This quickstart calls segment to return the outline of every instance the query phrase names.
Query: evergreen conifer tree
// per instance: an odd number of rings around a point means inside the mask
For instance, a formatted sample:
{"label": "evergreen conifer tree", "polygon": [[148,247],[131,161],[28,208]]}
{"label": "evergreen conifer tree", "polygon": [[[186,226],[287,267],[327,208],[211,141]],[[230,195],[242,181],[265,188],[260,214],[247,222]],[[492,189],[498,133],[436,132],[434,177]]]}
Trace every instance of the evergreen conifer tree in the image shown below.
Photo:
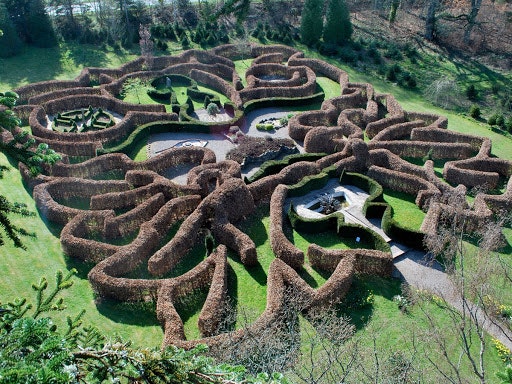
{"label": "evergreen conifer tree", "polygon": [[304,7],[302,12],[301,25],[301,39],[303,43],[309,46],[313,46],[315,44],[319,41],[322,35],[323,21],[323,1],[317,0],[305,0]]}
{"label": "evergreen conifer tree", "polygon": [[326,20],[323,35],[324,42],[333,44],[342,45],[351,39],[352,33],[353,31],[349,12],[345,0],[328,0],[326,15]]}
{"label": "evergreen conifer tree", "polygon": [[14,56],[20,52],[22,48],[22,43],[10,18],[4,3],[0,0],[0,30],[3,33],[0,33],[0,57],[9,57]]}
{"label": "evergreen conifer tree", "polygon": [[51,21],[43,3],[42,0],[31,0],[29,4],[27,21],[27,25],[30,43],[36,46],[45,48],[52,47],[57,45],[57,38]]}

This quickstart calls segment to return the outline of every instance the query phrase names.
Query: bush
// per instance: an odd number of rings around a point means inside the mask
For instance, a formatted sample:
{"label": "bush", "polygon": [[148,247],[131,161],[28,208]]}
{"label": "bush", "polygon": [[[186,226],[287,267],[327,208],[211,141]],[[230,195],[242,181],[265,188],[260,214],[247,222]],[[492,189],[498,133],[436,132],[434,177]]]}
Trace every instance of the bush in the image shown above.
{"label": "bush", "polygon": [[374,44],[371,44],[368,49],[367,52],[368,58],[369,56],[372,60],[374,64],[379,65],[382,63],[382,58],[380,52]]}
{"label": "bush", "polygon": [[347,63],[353,63],[357,62],[358,56],[351,47],[347,46],[343,46],[339,51],[340,60]]}
{"label": "bush", "polygon": [[207,94],[204,99],[204,103],[203,103],[205,110],[211,102],[211,100],[209,96]]}
{"label": "bush", "polygon": [[499,124],[498,123],[503,121],[503,115],[499,113],[494,113],[488,118],[487,123],[492,126],[496,125],[499,126]]}
{"label": "bush", "polygon": [[435,104],[447,109],[456,107],[461,105],[461,93],[455,81],[445,78],[441,78],[431,82],[425,90],[424,95],[427,99]]}
{"label": "bush", "polygon": [[400,86],[408,88],[415,88],[417,84],[416,80],[413,75],[406,71],[403,71],[399,77],[398,75],[398,82]]}
{"label": "bush", "polygon": [[469,100],[474,101],[478,98],[478,92],[474,85],[472,84],[466,88],[466,95]]}
{"label": "bush", "polygon": [[395,64],[393,65],[387,69],[385,77],[386,77],[386,79],[392,82],[396,82],[398,79],[398,74],[402,72],[402,71],[401,67],[397,64]]}
{"label": "bush", "polygon": [[219,108],[216,103],[212,103],[208,104],[208,105],[206,109],[209,116],[214,116],[220,112]]}
{"label": "bush", "polygon": [[185,49],[185,50],[190,48],[190,43],[189,39],[185,33],[182,35],[181,44],[183,49]]}
{"label": "bush", "polygon": [[161,40],[156,40],[155,46],[158,50],[162,51],[166,51],[168,49],[168,45],[165,41]]}
{"label": "bush", "polygon": [[506,95],[501,99],[500,103],[503,108],[508,111],[512,111],[512,95],[508,94],[510,95]]}
{"label": "bush", "polygon": [[472,104],[469,110],[469,114],[472,118],[476,119],[480,118],[481,114],[481,111],[478,105]]}
{"label": "bush", "polygon": [[187,110],[186,111],[189,116],[194,112],[194,105],[192,100],[189,95],[186,102],[187,106]]}
{"label": "bush", "polygon": [[501,128],[504,128],[505,126],[505,120],[503,115],[502,114],[498,114],[498,116],[496,118],[496,125]]}
{"label": "bush", "polygon": [[398,46],[394,44],[390,44],[384,54],[385,57],[390,59],[399,61],[403,59],[403,56]]}
{"label": "bush", "polygon": [[505,127],[509,133],[512,133],[512,116],[510,117],[508,117],[505,122]]}
{"label": "bush", "polygon": [[259,123],[255,125],[258,130],[269,131],[270,131],[274,129],[274,125],[270,123]]}
{"label": "bush", "polygon": [[332,57],[336,55],[338,52],[338,48],[336,44],[332,43],[322,43],[319,47],[319,52],[323,55]]}

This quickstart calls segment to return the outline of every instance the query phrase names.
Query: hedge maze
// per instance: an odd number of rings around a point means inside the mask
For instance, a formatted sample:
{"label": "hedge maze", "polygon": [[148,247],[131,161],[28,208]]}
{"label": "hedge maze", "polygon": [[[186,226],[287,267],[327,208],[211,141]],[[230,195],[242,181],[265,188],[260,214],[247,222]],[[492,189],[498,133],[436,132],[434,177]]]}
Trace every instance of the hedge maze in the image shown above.
{"label": "hedge maze", "polygon": [[[244,330],[218,334],[227,295],[228,252],[234,252],[248,269],[259,263],[254,241],[238,228],[241,220],[253,214],[262,203],[270,206],[270,244],[276,257],[268,270],[266,309],[251,327],[254,332],[277,320],[287,299],[286,291],[292,287],[311,308],[338,302],[348,291],[355,273],[391,276],[392,258],[386,243],[353,226],[344,225],[342,218],[326,217],[325,228],[368,237],[376,249],[328,250],[311,243],[306,255],[291,242],[287,234],[292,223],[306,228],[309,224],[292,214],[287,199],[320,188],[330,177],[360,187],[370,194],[363,210],[367,217],[382,217],[384,230],[392,238],[421,248],[423,236],[435,230],[439,222],[460,212],[475,230],[499,213],[512,210],[512,162],[491,156],[491,140],[446,130],[449,122],[441,116],[404,111],[392,95],[376,93],[371,84],[352,83],[344,71],[321,60],[306,58],[303,53],[287,46],[252,46],[224,45],[207,51],[192,49],[177,56],[157,57],[147,64],[142,57],[116,69],[86,68],[74,81],[52,81],[33,84],[17,89],[21,102],[15,111],[31,128],[35,141],[47,143],[63,155],[63,160],[34,179],[22,168],[40,212],[51,221],[62,224],[61,243],[66,255],[95,264],[87,275],[94,290],[102,297],[125,301],[153,301],[164,332],[163,345],[175,344],[186,348],[202,342],[214,347],[243,336]],[[242,179],[241,165],[233,160],[217,161],[215,153],[207,147],[173,148],[143,162],[133,162],[126,154],[136,142],[158,132],[228,132],[231,126],[242,126],[245,111],[271,105],[305,105],[324,98],[315,77],[323,76],[340,84],[342,94],[322,102],[321,108],[297,114],[288,121],[289,137],[303,145],[305,153],[266,163],[254,177]],[[198,82],[230,99],[224,106],[233,116],[230,121],[209,123],[186,118],[183,109],[166,112],[164,104],[138,105],[118,100],[124,82],[132,77],[154,82],[156,98],[172,98],[172,92],[163,82],[190,79],[190,88]],[[414,195],[417,206],[427,213],[420,232],[412,232],[393,220],[391,209],[382,200],[382,187]],[[208,293],[197,324],[204,338],[186,341],[183,324],[174,304],[198,290]],[[216,248],[190,271],[176,277],[172,272],[195,245],[203,243],[207,233],[214,237]],[[314,290],[297,274],[306,261],[331,275],[324,285]],[[163,177],[167,169],[182,165],[192,166],[184,185]],[[254,61],[247,72],[244,86],[233,62],[249,52]],[[453,195],[465,197],[468,188],[481,187],[471,206],[463,199],[454,205]],[[432,159],[446,160],[442,179],[436,175]],[[85,200],[87,207],[64,205],[73,199]],[[53,130],[46,125],[48,115],[58,116]],[[79,129],[77,122],[90,118],[96,122],[84,124],[88,129]],[[421,167],[403,159],[427,159]],[[113,124],[110,116],[114,113],[122,117]],[[177,226],[177,233],[169,239],[168,232]],[[206,98],[192,90],[191,97]],[[129,239],[123,246],[114,239]],[[120,177],[103,179],[114,172]],[[496,189],[505,184],[505,191]]]}

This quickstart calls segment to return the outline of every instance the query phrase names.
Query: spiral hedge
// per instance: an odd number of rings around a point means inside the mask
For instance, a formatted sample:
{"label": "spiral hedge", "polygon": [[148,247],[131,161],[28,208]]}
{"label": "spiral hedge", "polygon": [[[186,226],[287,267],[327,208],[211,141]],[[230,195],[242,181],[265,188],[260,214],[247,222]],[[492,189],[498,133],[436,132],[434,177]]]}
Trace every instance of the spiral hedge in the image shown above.
{"label": "spiral hedge", "polygon": [[[230,341],[244,338],[244,330],[219,334],[227,292],[228,251],[235,253],[246,267],[259,265],[254,241],[240,229],[240,222],[255,213],[257,206],[267,204],[270,208],[270,244],[276,257],[267,273],[267,308],[250,328],[256,332],[277,320],[285,302],[287,289],[292,287],[311,308],[336,303],[344,298],[356,273],[390,277],[392,269],[392,258],[382,239],[373,237],[376,249],[327,250],[315,244],[310,245],[307,254],[309,264],[330,274],[327,282],[317,289],[312,288],[297,274],[306,261],[304,252],[296,248],[287,235],[290,229],[288,198],[320,188],[331,177],[364,189],[371,195],[362,210],[368,217],[382,216],[384,230],[393,237],[412,240],[410,245],[421,247],[423,235],[436,231],[441,220],[461,214],[475,231],[502,211],[512,210],[512,162],[492,157],[490,139],[448,131],[448,120],[442,116],[405,111],[391,94],[377,94],[371,84],[351,83],[343,70],[322,60],[306,58],[302,52],[282,45],[264,46],[239,44],[220,46],[207,51],[189,50],[177,56],[158,57],[147,63],[139,58],[116,69],[85,68],[75,80],[43,82],[17,88],[21,103],[16,109],[21,118],[29,123],[35,141],[49,144],[66,158],[75,158],[78,163],[60,162],[35,179],[20,165],[40,212],[50,220],[63,225],[61,245],[68,256],[95,264],[87,277],[98,296],[124,301],[153,301],[164,332],[163,345],[173,344],[189,348],[203,342],[216,349]],[[342,94],[322,102],[320,109],[299,113],[289,120],[288,136],[303,145],[306,153],[265,165],[257,175],[244,182],[239,164],[229,160],[217,162],[214,152],[205,147],[172,148],[144,162],[135,162],[119,151],[129,151],[137,140],[156,132],[228,132],[231,125],[242,125],[245,111],[266,105],[303,104],[322,96],[316,82],[317,76],[324,76],[340,84]],[[175,113],[167,113],[162,104],[144,105],[129,104],[117,98],[127,80],[133,78],[149,80],[169,75],[186,76],[227,96],[234,119],[225,123],[185,122]],[[92,106],[121,116],[114,126],[92,132],[55,132],[47,127],[49,115]],[[417,205],[427,213],[420,232],[410,233],[394,220],[390,209],[382,200],[383,187],[413,195]],[[186,340],[182,321],[174,305],[199,290],[209,292],[199,317],[200,340]],[[217,247],[195,267],[182,275],[173,276],[173,270],[194,246],[202,242],[207,232],[213,236]],[[473,204],[452,204],[452,197],[476,186],[488,188],[477,194]],[[181,165],[192,166],[186,183],[177,183],[165,177],[166,171]],[[247,86],[243,86],[233,60],[248,58],[255,59],[246,74]],[[446,160],[442,180],[434,171],[432,159]],[[325,222],[325,227],[340,229],[340,219]],[[423,166],[410,163],[407,158],[425,159]],[[126,245],[112,245],[115,238],[126,239]],[[170,240],[166,236],[176,225],[179,229]],[[2,141],[8,141],[13,136],[1,131]],[[300,226],[317,225],[302,219]],[[347,225],[344,231],[363,231]],[[505,192],[497,193],[498,185],[505,185]],[[115,172],[119,179],[108,179]]]}

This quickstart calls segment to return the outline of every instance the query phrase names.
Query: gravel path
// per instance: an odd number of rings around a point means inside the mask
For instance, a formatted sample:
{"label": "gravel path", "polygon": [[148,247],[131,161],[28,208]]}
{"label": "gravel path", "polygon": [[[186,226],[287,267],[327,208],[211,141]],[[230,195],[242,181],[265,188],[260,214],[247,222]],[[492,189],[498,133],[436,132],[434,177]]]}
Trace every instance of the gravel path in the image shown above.
{"label": "gravel path", "polygon": [[508,349],[512,350],[512,332],[506,328],[493,323],[483,310],[477,306],[463,302],[456,288],[442,268],[437,262],[431,263],[426,261],[426,253],[414,250],[409,250],[399,257],[394,259],[395,273],[395,277],[400,278],[410,285],[419,289],[423,289],[445,299],[447,303],[460,312],[464,310],[468,311],[468,316],[477,321],[488,334],[502,342]]}

